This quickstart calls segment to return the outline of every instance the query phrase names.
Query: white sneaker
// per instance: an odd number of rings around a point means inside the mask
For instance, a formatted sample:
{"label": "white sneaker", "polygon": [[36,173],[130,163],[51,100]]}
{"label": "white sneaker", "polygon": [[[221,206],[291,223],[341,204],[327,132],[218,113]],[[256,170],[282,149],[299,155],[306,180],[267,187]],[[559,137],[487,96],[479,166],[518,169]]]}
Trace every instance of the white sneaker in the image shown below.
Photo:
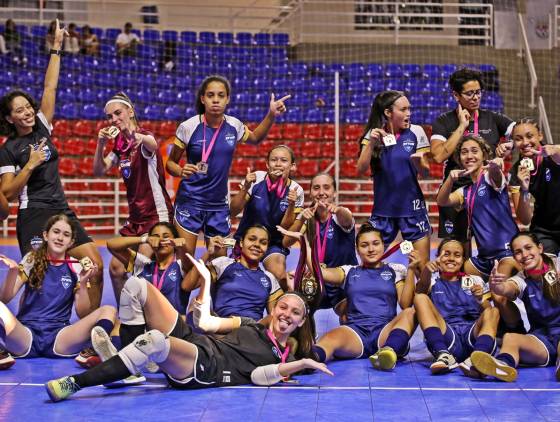
{"label": "white sneaker", "polygon": [[116,347],[112,343],[109,336],[105,330],[98,326],[92,327],[91,336],[91,342],[94,349],[101,359],[102,363],[103,362],[118,354]]}
{"label": "white sneaker", "polygon": [[511,367],[504,362],[497,359],[487,353],[479,351],[474,351],[471,355],[471,359],[474,366],[477,370],[486,375],[491,376],[506,382],[512,382],[516,380],[517,376],[517,372],[515,368]]}
{"label": "white sneaker", "polygon": [[458,365],[453,355],[446,351],[441,351],[437,356],[436,360],[431,364],[430,369],[433,374],[441,374],[449,372],[454,369],[458,367]]}
{"label": "white sneaker", "polygon": [[465,376],[476,379],[481,379],[485,377],[485,375],[481,373],[474,367],[470,358],[470,357],[459,363],[459,368],[463,373]]}

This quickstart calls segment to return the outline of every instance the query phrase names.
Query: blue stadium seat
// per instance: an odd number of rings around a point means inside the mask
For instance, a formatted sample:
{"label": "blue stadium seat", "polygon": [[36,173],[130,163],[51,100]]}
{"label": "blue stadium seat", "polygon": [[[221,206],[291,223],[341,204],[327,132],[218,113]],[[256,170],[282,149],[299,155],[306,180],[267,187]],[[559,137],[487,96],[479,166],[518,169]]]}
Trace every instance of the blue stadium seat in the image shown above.
{"label": "blue stadium seat", "polygon": [[177,95],[176,91],[169,89],[165,89],[157,91],[156,97],[155,99],[157,103],[168,105],[173,105],[176,101]]}
{"label": "blue stadium seat", "polygon": [[56,114],[61,118],[68,119],[78,119],[80,114],[79,111],[79,107],[74,103],[70,102],[62,105],[58,110]]}
{"label": "blue stadium seat", "polygon": [[85,104],[82,108],[80,113],[80,117],[84,119],[93,120],[97,120],[103,118],[103,111],[98,105],[89,103],[91,104]]}
{"label": "blue stadium seat", "polygon": [[401,64],[395,63],[387,63],[384,67],[384,74],[386,78],[402,78],[403,76],[403,68]]}
{"label": "blue stadium seat", "polygon": [[384,69],[382,64],[376,63],[365,64],[366,69],[366,73],[371,77],[378,78],[382,78],[384,75]]}
{"label": "blue stadium seat", "polygon": [[156,105],[152,104],[145,107],[141,116],[143,119],[152,120],[165,120],[165,108],[160,105]]}
{"label": "blue stadium seat", "polygon": [[447,80],[453,72],[454,73],[459,68],[457,65],[453,64],[444,64],[441,68],[441,78],[445,79]]}
{"label": "blue stadium seat", "polygon": [[28,35],[28,28],[26,25],[20,24],[16,24],[16,29],[20,36],[24,37]]}
{"label": "blue stadium seat", "polygon": [[31,27],[31,36],[38,38],[44,38],[46,35],[48,31],[48,27],[44,26],[35,25]]}
{"label": "blue stadium seat", "polygon": [[412,78],[408,78],[410,79],[407,79],[404,85],[404,91],[407,93],[412,94],[416,94],[421,92],[423,87],[424,86],[426,82],[424,80],[420,79]]}
{"label": "blue stadium seat", "polygon": [[216,42],[216,34],[213,32],[207,31],[203,31],[199,33],[199,42],[205,44],[215,44]]}
{"label": "blue stadium seat", "polygon": [[246,90],[251,88],[252,84],[252,80],[251,80],[246,77],[236,77],[233,82],[233,88],[237,91]]}
{"label": "blue stadium seat", "polygon": [[348,73],[348,77],[352,79],[356,79],[364,77],[367,73],[366,68],[363,63],[351,63],[348,67],[347,69]]}
{"label": "blue stadium seat", "polygon": [[114,43],[117,37],[122,31],[121,29],[117,28],[107,28],[105,31],[105,39],[109,41],[110,43]]}
{"label": "blue stadium seat", "polygon": [[254,35],[254,38],[255,44],[267,46],[271,44],[271,34],[267,33],[258,33]]}
{"label": "blue stadium seat", "polygon": [[308,109],[305,115],[304,120],[305,122],[312,123],[323,123],[324,121],[324,113],[322,109],[318,108],[314,108]]}
{"label": "blue stadium seat", "polygon": [[164,110],[164,119],[167,120],[182,120],[185,116],[183,113],[183,107],[182,107],[178,105],[173,105],[166,107]]}
{"label": "blue stadium seat", "polygon": [[96,102],[97,98],[96,93],[95,91],[89,88],[80,88],[79,91],[79,97],[78,99],[82,102],[92,103]]}
{"label": "blue stadium seat", "polygon": [[247,32],[238,32],[236,35],[236,40],[237,44],[242,45],[252,45],[253,43],[253,36],[251,33]]}
{"label": "blue stadium seat", "polygon": [[176,93],[176,102],[179,104],[183,105],[192,104],[194,101],[194,93],[190,91],[185,90],[181,90]]}
{"label": "blue stadium seat", "polygon": [[[116,93],[116,90],[111,88],[107,88],[95,86],[95,90],[97,101],[104,104],[106,102]],[[132,99],[134,103],[134,98],[132,98]]]}
{"label": "blue stadium seat", "polygon": [[252,99],[250,94],[246,92],[237,92],[233,97],[233,103],[237,105],[246,104],[252,103]]}
{"label": "blue stadium seat", "polygon": [[400,78],[394,78],[390,79],[386,79],[385,82],[385,90],[397,90],[401,91],[404,90],[405,80],[404,80]]}
{"label": "blue stadium seat", "polygon": [[225,45],[232,45],[234,42],[234,34],[230,32],[219,32],[217,35],[218,40],[220,44]]}
{"label": "blue stadium seat", "polygon": [[338,71],[340,73],[344,73],[346,70],[346,65],[342,63],[333,63],[328,65],[329,68],[333,73]]}
{"label": "blue stadium seat", "polygon": [[177,53],[177,58],[179,59],[183,58],[187,58],[190,60],[193,56],[193,47],[187,44],[180,43],[177,47],[176,51]]}
{"label": "blue stadium seat", "polygon": [[363,110],[356,108],[348,108],[344,110],[343,109],[342,118],[345,123],[362,124],[367,120],[367,113],[364,113]]}
{"label": "blue stadium seat", "polygon": [[402,67],[403,72],[403,76],[407,78],[416,77],[421,77],[422,75],[422,68],[420,65],[416,64],[404,64]]}
{"label": "blue stadium seat", "polygon": [[192,31],[182,31],[180,35],[180,37],[181,41],[185,43],[189,43],[193,44],[196,43],[197,39],[197,33]]}
{"label": "blue stadium seat", "polygon": [[273,62],[287,61],[288,60],[287,53],[286,49],[282,47],[270,47],[269,50],[272,63]]}
{"label": "blue stadium seat", "polygon": [[92,34],[96,35],[100,41],[103,37],[104,39],[104,31],[102,28],[96,27],[91,27],[91,30]]}
{"label": "blue stadium seat", "polygon": [[280,75],[277,79],[273,79],[272,84],[275,93],[278,93],[278,95],[286,95],[291,88],[291,82],[286,78]]}
{"label": "blue stadium seat", "polygon": [[221,45],[219,46],[218,46],[213,49],[216,60],[220,62],[228,62],[232,60],[233,58],[233,52],[231,47],[226,45]]}
{"label": "blue stadium seat", "polygon": [[177,42],[179,37],[177,31],[169,30],[165,30],[163,31],[162,32],[162,39],[165,43],[165,41]]}
{"label": "blue stadium seat", "polygon": [[272,44],[275,45],[280,46],[284,46],[289,44],[289,35],[286,33],[275,33],[273,34],[272,35]]}
{"label": "blue stadium seat", "polygon": [[159,42],[161,38],[160,36],[160,32],[159,30],[151,29],[145,29],[143,33],[143,37],[142,37],[144,42]]}
{"label": "blue stadium seat", "polygon": [[433,79],[437,79],[441,78],[441,69],[439,65],[435,64],[424,64],[423,67],[422,71],[425,78]]}
{"label": "blue stadium seat", "polygon": [[294,77],[299,78],[307,75],[308,71],[307,66],[307,64],[303,62],[292,62],[288,64],[290,74]]}
{"label": "blue stadium seat", "polygon": [[65,88],[59,88],[57,92],[57,99],[60,103],[64,104],[67,103],[71,103],[76,100],[77,101],[79,100],[72,89],[73,88],[67,87]]}

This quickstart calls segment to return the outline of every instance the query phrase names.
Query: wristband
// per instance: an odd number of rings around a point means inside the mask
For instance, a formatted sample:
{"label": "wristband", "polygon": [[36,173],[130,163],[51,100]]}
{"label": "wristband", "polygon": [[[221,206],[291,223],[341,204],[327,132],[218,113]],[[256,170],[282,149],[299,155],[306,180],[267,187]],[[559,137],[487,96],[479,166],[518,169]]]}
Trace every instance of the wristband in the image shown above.
{"label": "wristband", "polygon": [[61,49],[50,49],[49,54],[51,55],[55,54],[54,55],[62,56],[63,53]]}
{"label": "wristband", "polygon": [[141,236],[141,243],[147,243],[149,236],[148,234],[145,234]]}

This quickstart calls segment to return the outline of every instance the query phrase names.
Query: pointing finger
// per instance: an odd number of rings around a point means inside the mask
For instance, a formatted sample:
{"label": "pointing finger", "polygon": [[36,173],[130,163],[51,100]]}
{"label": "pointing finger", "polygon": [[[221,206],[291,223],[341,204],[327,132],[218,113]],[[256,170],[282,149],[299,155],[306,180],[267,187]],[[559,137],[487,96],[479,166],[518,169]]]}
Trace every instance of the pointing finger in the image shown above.
{"label": "pointing finger", "polygon": [[282,102],[286,100],[291,98],[291,95],[289,94],[285,96],[279,100],[278,101]]}
{"label": "pointing finger", "polygon": [[274,93],[271,93],[271,102],[274,102],[275,101],[275,97]]}

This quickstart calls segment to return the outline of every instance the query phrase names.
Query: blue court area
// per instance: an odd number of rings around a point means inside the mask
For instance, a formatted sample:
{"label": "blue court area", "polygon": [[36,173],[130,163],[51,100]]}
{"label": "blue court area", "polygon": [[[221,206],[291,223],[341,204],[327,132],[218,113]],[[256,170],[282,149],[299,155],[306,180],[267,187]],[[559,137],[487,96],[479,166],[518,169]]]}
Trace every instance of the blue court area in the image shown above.
{"label": "blue court area", "polygon": [[[429,371],[430,357],[423,344],[422,336],[417,332],[413,339],[408,360],[399,363],[393,372],[380,372],[371,368],[368,359],[331,362],[328,367],[335,373],[334,377],[318,374],[297,377],[297,382],[271,387],[242,386],[194,391],[179,391],[168,388],[162,375],[147,375],[148,384],[111,390],[101,387],[90,388],[80,392],[67,401],[55,404],[50,402],[43,386],[47,380],[81,371],[72,360],[40,359],[20,360],[9,370],[0,372],[0,421],[82,421],[145,420],[256,421],[282,420],[313,421],[384,421],[388,420],[451,421],[464,420],[475,421],[560,421],[560,384],[555,381],[553,368],[520,368],[518,382],[508,384],[485,380],[474,380],[464,377],[458,370],[444,376],[432,376]],[[321,334],[338,325],[337,317],[330,311],[320,311],[316,317],[318,332]],[[115,303],[107,276],[103,303]],[[16,247],[0,247],[0,252],[18,260],[19,254]],[[288,268],[295,265],[298,253],[291,253]],[[403,257],[396,254],[395,261],[405,262]],[[108,265],[108,253],[103,249],[105,261]],[[5,269],[1,269],[0,276],[3,281]],[[15,298],[10,307],[18,303]]]}

